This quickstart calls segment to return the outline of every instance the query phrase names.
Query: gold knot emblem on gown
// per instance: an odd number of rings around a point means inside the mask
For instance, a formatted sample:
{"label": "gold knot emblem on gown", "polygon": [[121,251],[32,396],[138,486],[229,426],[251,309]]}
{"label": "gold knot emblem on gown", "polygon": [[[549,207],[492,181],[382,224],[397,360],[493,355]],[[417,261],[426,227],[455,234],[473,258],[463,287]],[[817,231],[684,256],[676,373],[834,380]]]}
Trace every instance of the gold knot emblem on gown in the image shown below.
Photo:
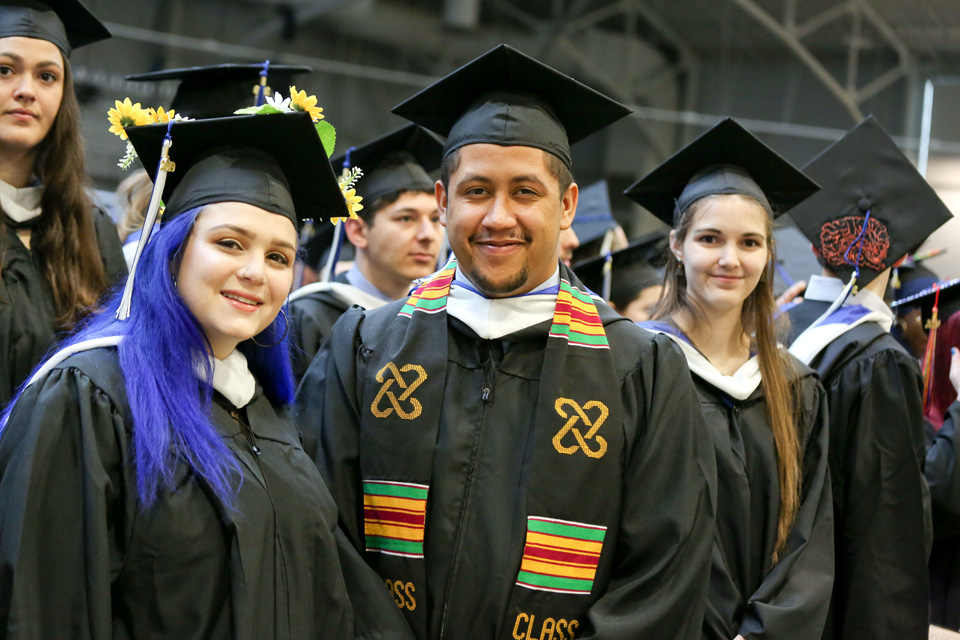
{"label": "gold knot emblem on gown", "polygon": [[[580,450],[589,457],[597,459],[602,458],[607,450],[607,441],[597,433],[609,415],[609,409],[603,402],[594,400],[589,401],[582,406],[574,400],[560,397],[555,401],[555,410],[566,422],[552,439],[553,445],[559,453],[571,455]],[[578,443],[570,446],[564,446],[561,441],[571,432]],[[587,412],[597,407],[600,413],[592,421]],[[588,429],[585,435],[575,426],[580,421]],[[593,439],[597,445],[597,449],[592,449],[587,443]],[[572,414],[566,411],[565,406],[572,408]]]}
{"label": "gold knot emblem on gown", "polygon": [[[422,404],[415,398],[411,397],[414,392],[427,378],[427,374],[422,366],[414,364],[407,364],[399,368],[392,362],[388,362],[376,375],[376,381],[383,384],[371,405],[371,413],[378,418],[385,418],[389,416],[395,411],[400,418],[406,420],[412,420],[420,416],[422,412]],[[415,372],[416,377],[409,385],[402,375],[411,371]],[[389,401],[389,405],[384,409],[379,408],[384,397]],[[395,385],[402,391],[398,397],[391,389]],[[404,410],[402,403],[408,403],[408,410]],[[391,377],[384,377],[388,371]]]}

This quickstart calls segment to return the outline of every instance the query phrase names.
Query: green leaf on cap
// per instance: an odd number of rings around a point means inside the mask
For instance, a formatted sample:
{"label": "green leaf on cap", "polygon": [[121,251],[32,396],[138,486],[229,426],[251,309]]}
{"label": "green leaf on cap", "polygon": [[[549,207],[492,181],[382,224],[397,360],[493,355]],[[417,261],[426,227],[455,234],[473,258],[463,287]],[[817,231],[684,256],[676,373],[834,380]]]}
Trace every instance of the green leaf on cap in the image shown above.
{"label": "green leaf on cap", "polygon": [[264,115],[281,113],[285,113],[269,104],[263,104],[265,105],[248,107],[235,111],[233,115]]}
{"label": "green leaf on cap", "polygon": [[328,158],[332,156],[336,145],[336,130],[330,123],[325,120],[322,120],[314,125],[320,138]]}

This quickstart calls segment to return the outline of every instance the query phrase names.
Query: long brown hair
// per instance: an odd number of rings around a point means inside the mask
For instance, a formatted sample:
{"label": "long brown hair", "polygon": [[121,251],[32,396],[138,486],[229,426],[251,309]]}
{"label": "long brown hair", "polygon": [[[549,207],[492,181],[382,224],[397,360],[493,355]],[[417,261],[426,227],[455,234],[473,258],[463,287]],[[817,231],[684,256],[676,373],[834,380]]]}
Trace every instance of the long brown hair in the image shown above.
{"label": "long brown hair", "polygon": [[[780,496],[777,540],[771,560],[774,565],[785,547],[788,534],[796,518],[800,502],[801,468],[801,452],[796,418],[798,399],[794,391],[795,368],[791,357],[778,347],[778,335],[786,331],[786,316],[782,315],[778,323],[773,322],[776,308],[773,286],[776,255],[772,232],[772,216],[757,200],[744,196],[706,196],[696,201],[681,214],[675,228],[675,241],[681,243],[687,236],[698,211],[714,197],[740,197],[747,206],[755,206],[763,209],[766,222],[765,233],[768,251],[768,260],[758,284],[744,302],[741,313],[741,324],[744,334],[752,337],[752,346],[758,354],[767,411],[776,449]],[[654,320],[672,320],[679,312],[686,311],[696,318],[704,318],[704,312],[688,296],[682,265],[676,260],[668,260],[665,276],[664,290],[653,314]]]}
{"label": "long brown hair", "polygon": [[63,95],[57,115],[49,132],[39,146],[34,168],[34,172],[44,186],[41,202],[42,213],[32,239],[32,249],[51,288],[56,306],[58,328],[69,329],[93,307],[106,288],[107,280],[99,250],[92,214],[92,204],[85,190],[86,184],[84,144],[79,129],[79,109],[69,63],[64,57],[64,78]]}

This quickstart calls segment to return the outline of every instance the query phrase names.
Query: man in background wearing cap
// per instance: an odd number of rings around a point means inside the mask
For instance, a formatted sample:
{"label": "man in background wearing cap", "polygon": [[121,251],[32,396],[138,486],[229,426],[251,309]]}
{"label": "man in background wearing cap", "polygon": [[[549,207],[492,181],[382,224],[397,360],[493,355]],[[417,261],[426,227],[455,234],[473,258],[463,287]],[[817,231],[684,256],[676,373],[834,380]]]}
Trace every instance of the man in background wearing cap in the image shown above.
{"label": "man in background wearing cap", "polygon": [[824,188],[790,213],[812,244],[823,268],[823,276],[812,275],[803,302],[787,312],[795,330],[790,352],[818,371],[828,395],[830,419],[830,466],[835,512],[836,580],[824,638],[867,639],[923,638],[927,635],[929,599],[927,563],[931,532],[928,489],[923,477],[925,446],[920,372],[916,361],[889,333],[894,316],[882,299],[892,266],[952,216],[947,208],[877,122],[869,117],[809,163],[804,170]]}
{"label": "man in background wearing cap", "polygon": [[513,638],[691,639],[700,637],[713,533],[712,452],[689,373],[678,350],[665,337],[649,335],[596,300],[557,257],[558,237],[574,217],[579,190],[570,177],[570,144],[624,116],[627,109],[568,77],[502,44],[394,109],[448,139],[436,198],[455,259],[405,300],[368,312],[353,308],[344,314],[300,385],[299,421],[305,440],[339,505],[343,531],[384,579],[418,638]]}
{"label": "man in background wearing cap", "polygon": [[294,344],[294,374],[300,379],[337,320],[350,306],[357,305],[370,310],[407,296],[413,280],[435,272],[443,232],[433,191],[434,180],[427,173],[439,167],[443,144],[434,135],[414,125],[409,125],[367,143],[332,162],[337,167],[358,166],[365,172],[356,189],[364,198],[364,208],[358,212],[359,219],[347,219],[341,227],[322,227],[318,241],[333,242],[330,253],[335,262],[340,239],[335,234],[344,233],[355,249],[354,263],[350,270],[335,277],[332,282],[316,282],[296,290],[289,298]]}

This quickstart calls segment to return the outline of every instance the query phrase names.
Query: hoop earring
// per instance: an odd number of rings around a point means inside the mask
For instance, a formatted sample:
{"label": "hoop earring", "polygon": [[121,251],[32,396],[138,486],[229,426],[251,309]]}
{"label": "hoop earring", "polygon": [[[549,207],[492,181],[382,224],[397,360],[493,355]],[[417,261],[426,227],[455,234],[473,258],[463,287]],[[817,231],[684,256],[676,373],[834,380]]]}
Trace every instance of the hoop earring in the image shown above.
{"label": "hoop earring", "polygon": [[283,317],[285,326],[283,333],[279,339],[275,343],[267,345],[263,344],[256,341],[255,337],[250,338],[253,343],[258,346],[262,348],[271,348],[276,346],[280,344],[285,338],[288,332],[289,326],[288,320],[282,308],[281,307],[280,313]]}

